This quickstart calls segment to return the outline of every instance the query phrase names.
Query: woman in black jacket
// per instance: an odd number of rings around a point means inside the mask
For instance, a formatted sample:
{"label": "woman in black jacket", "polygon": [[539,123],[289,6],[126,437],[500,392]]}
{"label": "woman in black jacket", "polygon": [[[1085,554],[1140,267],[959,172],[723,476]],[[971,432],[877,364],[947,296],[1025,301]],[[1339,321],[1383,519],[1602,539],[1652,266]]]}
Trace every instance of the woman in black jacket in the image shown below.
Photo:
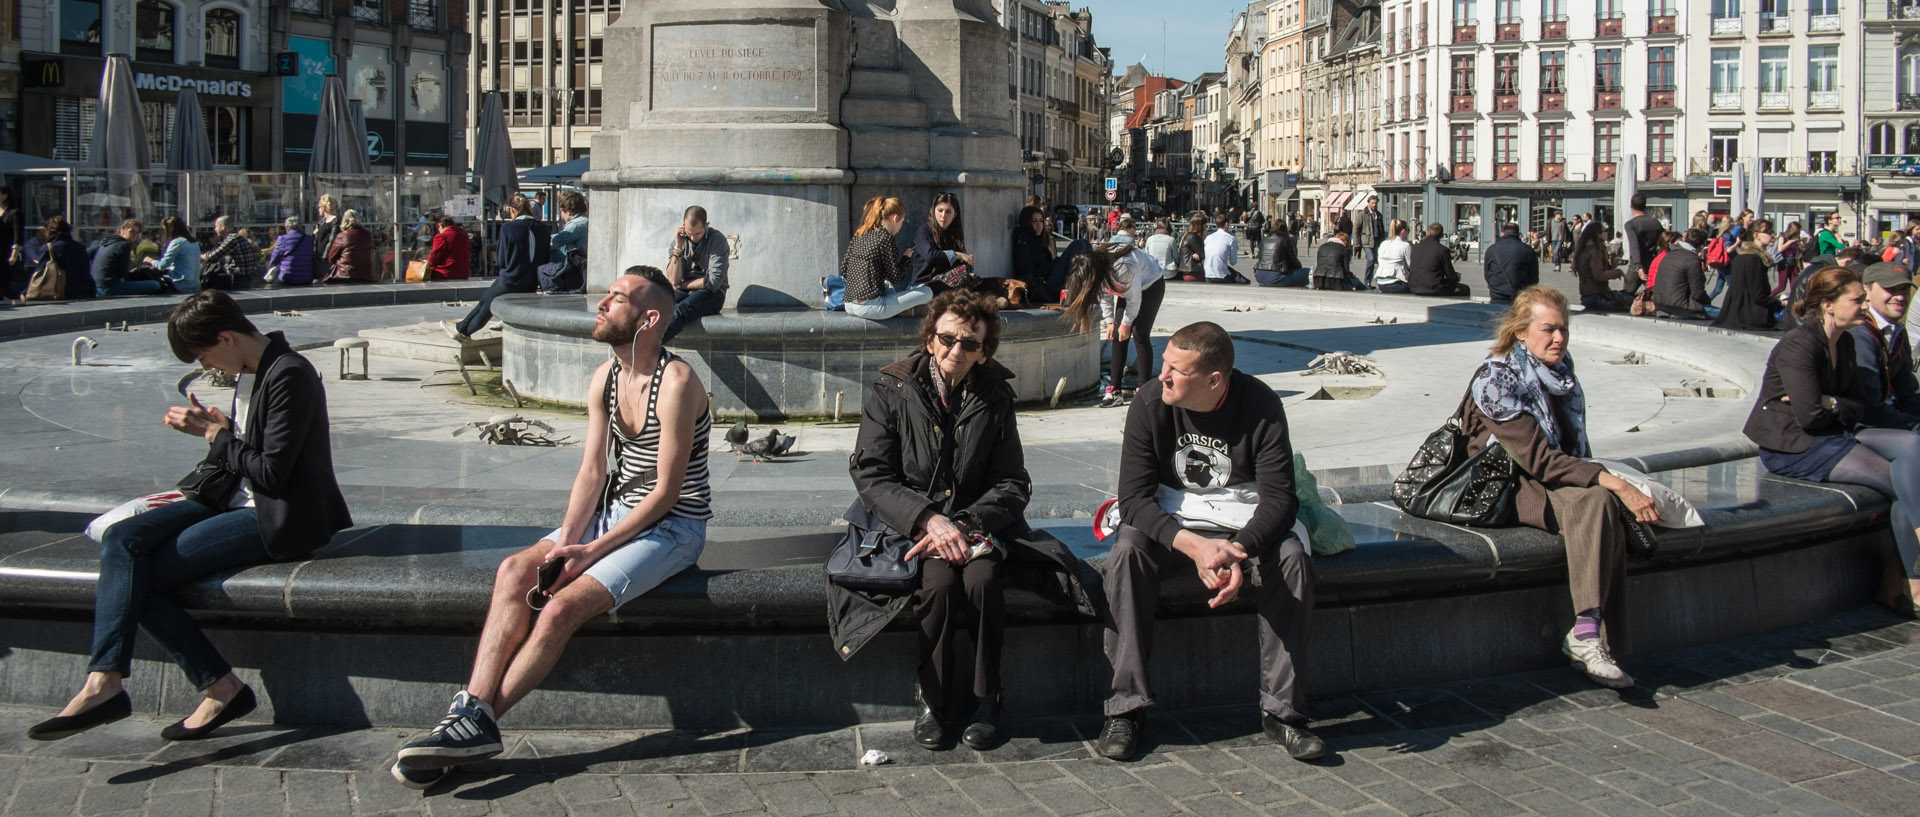
{"label": "woman in black jacket", "polygon": [[929,285],[937,293],[953,288],[970,288],[977,280],[972,270],[974,259],[966,250],[963,227],[957,196],[949,192],[942,192],[935,195],[925,221],[918,230],[914,239],[911,262],[912,282],[915,286]]}
{"label": "woman in black jacket", "polygon": [[1769,223],[1760,220],[1747,233],[1747,240],[1740,243],[1731,262],[1727,276],[1728,284],[1720,315],[1713,325],[1728,329],[1769,330],[1775,328],[1775,314],[1782,306],[1771,294],[1771,271],[1775,262],[1768,250],[1773,240]]}
{"label": "woman in black jacket", "polygon": [[176,358],[237,376],[235,411],[231,417],[190,397],[191,406],[170,408],[165,420],[168,427],[209,441],[207,461],[233,480],[230,492],[213,491],[146,511],[110,526],[103,537],[96,590],[92,656],[85,684],[58,716],[31,727],[29,738],[57,740],[130,715],[131,704],[122,681],[131,672],[136,628],[142,628],[165,649],[205,697],[192,715],[162,730],[168,740],[195,740],[253,710],[257,700],[171,594],[205,577],[256,564],[302,557],[328,543],[332,534],[353,524],[333,474],[325,395],[318,372],[277,333],[262,335],[225,292],[204,291],[188,296],[169,314],[168,339]]}
{"label": "woman in black jacket", "polygon": [[1036,303],[1054,303],[1058,296],[1057,287],[1050,285],[1054,263],[1053,238],[1044,212],[1039,207],[1029,206],[1022,210],[1011,236],[1013,277],[1027,284],[1029,300]]}
{"label": "woman in black jacket", "polygon": [[[1023,514],[1032,493],[1015,420],[1011,372],[992,360],[1001,333],[998,310],[986,295],[957,289],[936,296],[919,328],[924,349],[881,370],[867,398],[850,470],[863,509],[887,527],[916,540],[906,558],[921,558],[920,585],[911,600],[919,624],[918,715],[912,731],[916,742],[930,749],[947,749],[952,716],[971,707],[974,712],[960,739],[975,749],[988,749],[1000,742],[997,724],[1002,705],[1000,658],[1004,627],[1002,572],[1008,543],[1027,534]],[[973,630],[975,650],[971,685],[955,676],[956,632],[964,627]]]}
{"label": "woman in black jacket", "polygon": [[1175,257],[1175,267],[1185,281],[1200,281],[1204,279],[1205,239],[1207,231],[1207,222],[1203,215],[1196,214],[1190,218],[1187,229],[1179,239],[1179,244]]}
{"label": "woman in black jacket", "polygon": [[1744,427],[1744,434],[1760,447],[1759,459],[1770,472],[1792,478],[1866,485],[1893,498],[1892,527],[1899,565],[1890,565],[1880,600],[1908,616],[1920,605],[1920,540],[1914,527],[1920,524],[1920,435],[1903,428],[1868,428],[1860,426],[1873,415],[1857,397],[1858,372],[1851,329],[1866,320],[1865,293],[1858,274],[1846,267],[1832,266],[1818,270],[1806,284],[1806,296],[1793,307],[1800,324],[1781,338],[1770,355],[1760,393]]}

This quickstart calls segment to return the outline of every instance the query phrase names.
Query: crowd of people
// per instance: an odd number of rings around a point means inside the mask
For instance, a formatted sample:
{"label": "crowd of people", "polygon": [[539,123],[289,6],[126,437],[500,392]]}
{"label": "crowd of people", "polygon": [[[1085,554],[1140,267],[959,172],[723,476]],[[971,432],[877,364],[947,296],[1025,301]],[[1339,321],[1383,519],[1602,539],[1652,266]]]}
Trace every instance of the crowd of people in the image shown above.
{"label": "crowd of people", "polygon": [[[848,658],[888,622],[905,615],[917,628],[914,741],[931,750],[1003,743],[1005,588],[1031,570],[1054,575],[1105,624],[1105,716],[1095,749],[1114,760],[1137,755],[1155,694],[1151,671],[1155,614],[1168,578],[1193,571],[1218,608],[1249,592],[1256,615],[1262,732],[1300,761],[1324,757],[1328,745],[1310,729],[1305,679],[1317,578],[1306,525],[1286,411],[1275,391],[1236,367],[1232,335],[1212,322],[1191,323],[1170,334],[1156,366],[1150,336],[1170,276],[1228,282],[1238,241],[1227,220],[1192,219],[1178,239],[1164,219],[1142,240],[1128,218],[1066,259],[1063,317],[1081,331],[1099,330],[1114,343],[1112,384],[1132,347],[1142,378],[1121,432],[1111,549],[1097,587],[1067,548],[1025,521],[1031,495],[1009,370],[996,361],[1008,289],[974,275],[956,200],[942,194],[906,252],[895,249],[907,212],[897,197],[868,201],[841,269],[848,312],[875,320],[924,306],[911,354],[873,373],[848,474],[857,498],[846,514],[850,527],[880,532],[918,572],[912,587],[886,592],[828,586],[835,651]],[[705,384],[666,344],[688,322],[717,311],[726,291],[727,242],[698,205],[685,210],[660,268],[636,264],[617,274],[596,303],[592,336],[610,355],[589,377],[583,457],[557,528],[499,564],[469,677],[438,724],[400,749],[391,774],[415,789],[504,749],[499,722],[545,679],[580,626],[648,592],[698,560],[714,508],[707,453],[712,422]],[[209,443],[192,492],[104,527],[89,673],[67,706],[28,734],[53,741],[127,716],[135,630],[146,629],[204,695],[194,711],[162,732],[169,740],[197,740],[251,711],[257,701],[171,593],[202,577],[248,565],[306,557],[353,522],[334,475],[321,376],[276,333],[262,333],[224,291],[199,290],[175,306],[166,328],[175,357],[238,377],[231,407],[176,406],[164,424]],[[1914,288],[1908,267],[1886,258],[1861,269],[1830,262],[1784,283],[1798,325],[1775,346],[1745,431],[1769,471],[1798,479],[1866,484],[1894,498],[1883,602],[1911,616],[1920,599],[1920,389],[1903,320]],[[1626,564],[1631,526],[1661,518],[1648,494],[1591,458],[1585,393],[1571,363],[1569,298],[1517,274],[1491,290],[1508,308],[1454,415],[1471,454],[1498,443],[1519,467],[1515,521],[1562,537],[1573,620],[1557,645],[1581,674],[1610,689],[1634,684],[1613,656],[1628,650]],[[1411,224],[1379,217],[1370,204],[1357,221],[1365,275],[1357,284],[1461,295],[1459,281],[1433,277],[1435,226],[1410,245]],[[560,197],[565,229],[551,236],[525,197],[513,197],[500,243],[511,270],[494,288],[513,292],[536,262],[566,263],[585,239],[585,201]],[[1031,205],[1016,224],[1015,269],[1056,283],[1063,274],[1035,244],[1051,244],[1045,212]],[[1693,227],[1660,256],[1628,251],[1629,262],[1670,282],[1697,252]],[[1340,273],[1306,276],[1332,290],[1350,286],[1344,224],[1318,255]],[[181,276],[228,249],[225,239],[204,255],[171,242],[154,259]],[[289,252],[356,229],[349,210],[308,234],[291,223]],[[1516,271],[1532,252],[1511,228],[1489,252]],[[1265,226],[1260,256],[1291,259],[1291,230]],[[1763,221],[1726,225],[1741,246],[1771,247]],[[493,291],[453,332],[468,334],[485,324]],[[960,630],[972,631],[971,676],[960,673]],[[1729,281],[1738,297],[1766,282]],[[127,244],[143,235],[135,224],[118,237]],[[48,254],[79,253],[55,241]]]}

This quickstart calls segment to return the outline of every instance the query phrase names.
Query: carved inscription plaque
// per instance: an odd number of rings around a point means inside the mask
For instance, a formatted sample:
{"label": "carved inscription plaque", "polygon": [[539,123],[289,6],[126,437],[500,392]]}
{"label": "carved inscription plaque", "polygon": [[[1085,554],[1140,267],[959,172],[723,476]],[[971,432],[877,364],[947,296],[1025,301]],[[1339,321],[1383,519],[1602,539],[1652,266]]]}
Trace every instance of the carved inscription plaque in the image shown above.
{"label": "carved inscription plaque", "polygon": [[816,109],[817,39],[811,22],[755,22],[751,23],[700,23],[661,25],[653,28],[651,105],[656,109]]}

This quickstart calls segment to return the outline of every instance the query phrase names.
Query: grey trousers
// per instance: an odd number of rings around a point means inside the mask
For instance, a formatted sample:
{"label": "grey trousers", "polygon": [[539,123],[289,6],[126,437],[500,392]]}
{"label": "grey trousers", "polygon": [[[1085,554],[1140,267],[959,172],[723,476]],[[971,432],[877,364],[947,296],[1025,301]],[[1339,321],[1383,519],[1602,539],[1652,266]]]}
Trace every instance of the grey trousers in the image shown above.
{"label": "grey trousers", "polygon": [[[1263,710],[1286,722],[1303,725],[1308,721],[1307,701],[1301,678],[1306,668],[1316,576],[1312,561],[1299,539],[1290,536],[1268,553],[1256,555],[1258,587],[1251,586],[1255,577],[1246,576],[1241,595],[1254,594],[1258,616],[1260,655],[1260,705]],[[1153,541],[1142,531],[1122,524],[1105,565],[1105,586],[1115,627],[1106,631],[1105,650],[1113,671],[1110,694],[1103,707],[1108,717],[1123,714],[1153,704],[1148,675],[1154,618],[1163,579],[1179,571],[1196,571],[1193,561],[1168,545]]]}
{"label": "grey trousers", "polygon": [[1603,642],[1617,655],[1629,654],[1631,645],[1626,626],[1627,614],[1626,573],[1627,561],[1624,507],[1608,489],[1595,485],[1586,487],[1563,487],[1548,489],[1548,500],[1552,515],[1552,532],[1562,535],[1568,566],[1569,589],[1573,612],[1577,614],[1593,608],[1600,611]]}

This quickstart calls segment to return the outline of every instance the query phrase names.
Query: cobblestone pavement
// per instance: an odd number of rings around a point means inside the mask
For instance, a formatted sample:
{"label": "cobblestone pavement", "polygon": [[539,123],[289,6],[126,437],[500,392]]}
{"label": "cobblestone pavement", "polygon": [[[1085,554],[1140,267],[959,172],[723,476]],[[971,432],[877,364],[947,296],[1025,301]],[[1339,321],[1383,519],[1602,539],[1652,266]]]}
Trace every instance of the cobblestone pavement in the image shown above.
{"label": "cobblestone pavement", "polygon": [[[1014,741],[992,752],[927,753],[912,746],[904,723],[808,733],[510,733],[507,755],[462,772],[424,795],[397,786],[385,770],[406,731],[390,729],[329,731],[254,724],[201,744],[163,745],[157,720],[130,720],[58,743],[32,743],[20,736],[46,710],[0,709],[0,811],[6,815],[629,815],[1206,815],[1654,815],[1912,815],[1920,806],[1920,626],[1871,607],[1796,629],[1625,661],[1641,685],[1622,694],[1598,689],[1563,669],[1315,701],[1317,727],[1337,752],[1322,764],[1297,764],[1262,736],[1249,708],[1159,712],[1148,722],[1149,753],[1129,764],[1092,757],[1095,716],[1016,723]],[[870,747],[890,752],[896,764],[859,770],[854,759]]]}

